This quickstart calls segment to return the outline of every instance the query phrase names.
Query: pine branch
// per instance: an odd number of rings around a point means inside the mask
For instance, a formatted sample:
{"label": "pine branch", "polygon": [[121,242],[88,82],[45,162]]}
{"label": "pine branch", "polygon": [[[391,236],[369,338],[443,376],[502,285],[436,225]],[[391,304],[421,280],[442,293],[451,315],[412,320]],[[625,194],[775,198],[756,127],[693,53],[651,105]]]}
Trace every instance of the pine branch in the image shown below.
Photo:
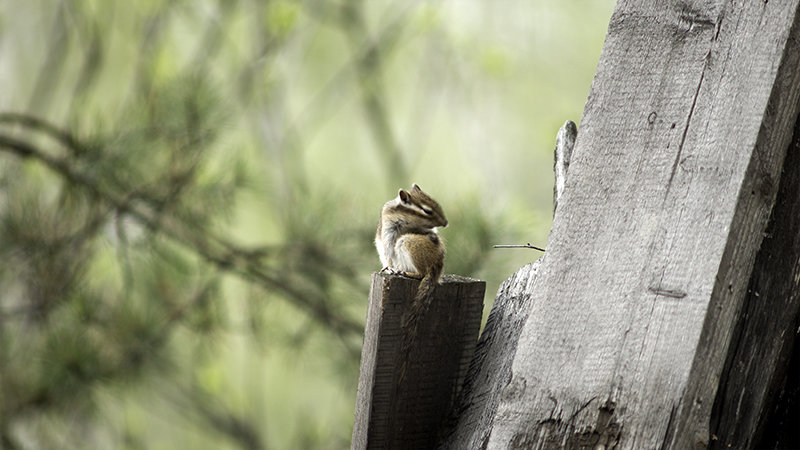
{"label": "pine branch", "polygon": [[155,233],[161,233],[221,269],[238,275],[268,290],[280,292],[288,300],[309,313],[313,318],[344,338],[360,336],[364,328],[361,324],[328,306],[323,295],[303,288],[301,283],[291,283],[287,274],[265,269],[259,258],[253,258],[253,254],[214,234],[198,224],[190,224],[175,215],[162,215],[154,205],[154,200],[141,192],[120,193],[113,188],[104,185],[76,168],[71,160],[49,154],[31,144],[0,133],[0,148],[23,159],[33,159],[43,164],[71,183],[81,187],[92,195],[105,201],[120,213],[128,215]]}

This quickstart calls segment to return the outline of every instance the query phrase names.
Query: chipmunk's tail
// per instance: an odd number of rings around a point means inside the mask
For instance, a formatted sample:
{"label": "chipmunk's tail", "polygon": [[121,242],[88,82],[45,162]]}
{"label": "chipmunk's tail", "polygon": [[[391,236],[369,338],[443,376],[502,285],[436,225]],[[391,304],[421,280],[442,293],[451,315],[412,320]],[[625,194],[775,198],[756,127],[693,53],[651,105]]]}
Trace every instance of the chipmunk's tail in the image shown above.
{"label": "chipmunk's tail", "polygon": [[404,381],[407,366],[409,362],[411,346],[417,339],[420,320],[429,308],[434,296],[435,290],[439,282],[440,272],[438,273],[428,273],[421,281],[409,312],[403,321],[402,326],[405,331],[401,351],[402,362],[400,370],[400,381]]}

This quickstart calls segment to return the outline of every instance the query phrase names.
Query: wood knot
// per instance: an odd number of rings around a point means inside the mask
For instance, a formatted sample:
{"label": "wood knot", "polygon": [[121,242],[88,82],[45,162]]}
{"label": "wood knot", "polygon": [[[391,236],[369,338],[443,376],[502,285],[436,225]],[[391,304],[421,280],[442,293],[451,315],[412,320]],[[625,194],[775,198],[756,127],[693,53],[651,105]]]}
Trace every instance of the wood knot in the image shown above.
{"label": "wood knot", "polygon": [[695,32],[701,32],[705,30],[713,30],[716,26],[716,21],[709,15],[702,11],[699,11],[695,6],[690,4],[687,2],[682,2],[678,7],[678,19],[677,23],[678,29],[688,33]]}
{"label": "wood knot", "polygon": [[651,286],[647,288],[651,292],[659,296],[677,299],[681,299],[687,296],[687,293],[679,289],[668,289],[658,286]]}
{"label": "wood knot", "polygon": [[759,194],[764,200],[770,200],[775,192],[776,188],[776,184],[771,175],[766,173],[764,173],[758,178],[757,185],[751,192],[752,196],[753,195]]}
{"label": "wood knot", "polygon": [[525,377],[517,376],[512,378],[510,382],[506,385],[502,392],[501,397],[503,401],[513,402],[518,400],[522,398],[525,392],[527,383]]}

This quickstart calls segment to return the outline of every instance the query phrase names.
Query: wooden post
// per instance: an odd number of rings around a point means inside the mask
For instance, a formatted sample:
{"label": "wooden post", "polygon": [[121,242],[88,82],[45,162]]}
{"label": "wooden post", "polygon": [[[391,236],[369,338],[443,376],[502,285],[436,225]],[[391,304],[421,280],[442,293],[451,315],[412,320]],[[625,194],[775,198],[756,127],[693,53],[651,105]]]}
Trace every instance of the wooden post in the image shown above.
{"label": "wooden post", "polygon": [[457,395],[466,373],[476,345],[482,314],[485,282],[452,275],[443,276],[430,308],[420,320],[417,338],[410,349],[405,378],[400,382],[399,368],[403,357],[400,350],[405,335],[401,326],[402,317],[410,308],[419,281],[398,276],[375,273],[372,280],[361,361],[354,426],[351,449],[433,448]]}

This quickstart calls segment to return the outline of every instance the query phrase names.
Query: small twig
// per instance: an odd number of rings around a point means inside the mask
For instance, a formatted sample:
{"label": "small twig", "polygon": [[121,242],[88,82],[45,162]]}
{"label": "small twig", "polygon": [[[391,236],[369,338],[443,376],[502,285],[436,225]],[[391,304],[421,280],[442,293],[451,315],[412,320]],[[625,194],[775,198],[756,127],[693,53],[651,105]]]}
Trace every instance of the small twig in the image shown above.
{"label": "small twig", "polygon": [[537,250],[545,253],[545,249],[531,245],[532,244],[528,243],[524,245],[494,245],[493,248],[527,248]]}

